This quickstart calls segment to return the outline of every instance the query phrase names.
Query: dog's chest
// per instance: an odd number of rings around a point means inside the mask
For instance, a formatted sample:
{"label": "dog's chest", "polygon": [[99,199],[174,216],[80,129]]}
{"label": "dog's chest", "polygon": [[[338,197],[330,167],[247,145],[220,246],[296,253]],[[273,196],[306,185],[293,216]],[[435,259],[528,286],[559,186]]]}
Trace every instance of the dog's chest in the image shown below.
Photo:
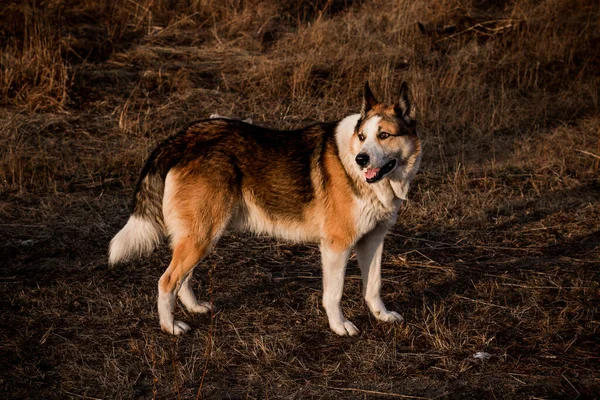
{"label": "dog's chest", "polygon": [[381,223],[390,221],[393,223],[402,200],[394,198],[384,203],[377,197],[365,197],[367,198],[362,198],[357,201],[357,220],[358,234],[361,235],[371,231],[377,225]]}

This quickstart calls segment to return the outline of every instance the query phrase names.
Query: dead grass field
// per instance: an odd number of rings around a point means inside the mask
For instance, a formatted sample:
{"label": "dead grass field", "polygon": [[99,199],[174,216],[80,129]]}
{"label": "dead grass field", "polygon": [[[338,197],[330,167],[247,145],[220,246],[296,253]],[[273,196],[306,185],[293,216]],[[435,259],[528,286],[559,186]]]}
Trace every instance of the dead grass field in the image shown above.
{"label": "dead grass field", "polygon": [[[232,0],[98,0],[5,2],[0,15],[0,397],[8,399],[227,398],[436,398],[592,399],[600,397],[600,4],[594,0],[417,1],[283,0],[268,2]],[[194,331],[177,340],[159,331],[156,308],[157,281],[170,259],[165,245],[151,257],[114,268],[107,267],[106,245],[126,220],[135,179],[151,147],[190,122],[216,112],[271,127],[286,128],[340,118],[359,109],[361,89],[367,78],[378,95],[391,101],[401,80],[410,81],[418,106],[419,126],[426,146],[423,166],[392,233],[388,236],[384,257],[384,301],[405,316],[405,325],[386,325],[371,319],[360,295],[359,270],[351,259],[342,307],[362,332],[357,338],[339,338],[330,332],[320,302],[321,285],[318,248],[247,236],[227,236],[195,273],[197,293],[215,302],[218,312],[212,316],[185,316]],[[475,359],[475,352],[489,352],[491,358]]]}

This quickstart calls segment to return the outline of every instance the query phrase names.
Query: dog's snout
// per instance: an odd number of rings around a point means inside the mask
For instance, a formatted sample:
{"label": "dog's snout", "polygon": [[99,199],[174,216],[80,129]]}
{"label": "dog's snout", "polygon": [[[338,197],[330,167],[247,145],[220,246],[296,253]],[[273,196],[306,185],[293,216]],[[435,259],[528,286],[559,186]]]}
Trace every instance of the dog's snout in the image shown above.
{"label": "dog's snout", "polygon": [[360,153],[356,156],[355,160],[358,165],[362,167],[366,166],[369,162],[370,159],[368,154],[364,153]]}

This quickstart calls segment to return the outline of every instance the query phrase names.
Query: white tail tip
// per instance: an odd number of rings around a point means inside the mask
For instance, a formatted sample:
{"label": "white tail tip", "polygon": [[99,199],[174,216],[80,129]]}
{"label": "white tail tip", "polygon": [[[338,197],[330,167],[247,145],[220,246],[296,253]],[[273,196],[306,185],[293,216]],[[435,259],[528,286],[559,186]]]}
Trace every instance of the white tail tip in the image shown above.
{"label": "white tail tip", "polygon": [[111,241],[109,248],[109,263],[113,264],[133,258],[138,258],[151,252],[158,244],[162,237],[160,228],[153,222],[137,216],[132,215],[125,226],[119,231]]}

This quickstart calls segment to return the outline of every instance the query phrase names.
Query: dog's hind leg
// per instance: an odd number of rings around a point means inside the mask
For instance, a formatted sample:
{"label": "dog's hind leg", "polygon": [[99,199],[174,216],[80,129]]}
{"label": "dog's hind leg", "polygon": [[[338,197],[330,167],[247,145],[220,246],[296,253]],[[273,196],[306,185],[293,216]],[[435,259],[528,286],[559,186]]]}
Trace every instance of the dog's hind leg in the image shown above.
{"label": "dog's hind leg", "polygon": [[194,268],[218,240],[223,232],[230,218],[235,196],[230,191],[223,174],[210,181],[187,170],[185,174],[177,171],[169,172],[166,178],[163,208],[166,226],[170,236],[173,253],[171,263],[159,281],[158,307],[161,329],[176,335],[188,332],[190,327],[183,322],[174,320],[175,301],[178,294],[185,307],[192,312],[205,312],[210,310],[210,304],[198,302],[191,288],[191,276]]}
{"label": "dog's hind leg", "polygon": [[181,302],[186,308],[189,311],[195,313],[205,313],[211,310],[212,308],[211,304],[207,302],[199,302],[196,297],[193,291],[192,284],[192,279],[193,271],[191,271],[182,283],[180,288],[178,292],[178,296]]}
{"label": "dog's hind leg", "polygon": [[194,267],[200,260],[208,250],[208,243],[197,242],[196,238],[186,238],[173,244],[173,254],[171,263],[159,281],[158,309],[161,328],[166,332],[178,335],[188,332],[190,329],[189,325],[181,321],[175,321],[173,315],[175,308],[176,295],[182,286],[192,273]]}
{"label": "dog's hind leg", "polygon": [[381,298],[380,292],[381,286],[381,263],[384,239],[388,229],[384,224],[378,226],[359,240],[356,246],[356,253],[363,281],[363,294],[366,302],[373,315],[379,320],[388,322],[403,321],[402,316],[396,312],[388,311]]}

